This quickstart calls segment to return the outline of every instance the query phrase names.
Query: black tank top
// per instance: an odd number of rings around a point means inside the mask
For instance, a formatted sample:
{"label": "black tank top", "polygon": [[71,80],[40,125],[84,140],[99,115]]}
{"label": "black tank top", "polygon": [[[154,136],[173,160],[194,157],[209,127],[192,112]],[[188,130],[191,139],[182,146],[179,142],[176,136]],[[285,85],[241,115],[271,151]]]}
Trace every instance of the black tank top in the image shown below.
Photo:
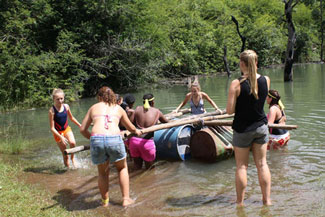
{"label": "black tank top", "polygon": [[[236,131],[240,133],[247,132],[254,130],[264,124],[267,124],[267,118],[264,112],[264,105],[268,91],[267,82],[265,76],[261,76],[257,79],[258,87],[258,94],[259,100],[256,99],[253,94],[250,94],[250,83],[248,79],[244,81],[240,84],[240,94],[237,98],[235,110],[235,115],[232,128]],[[244,77],[241,77],[237,80],[241,81]]]}

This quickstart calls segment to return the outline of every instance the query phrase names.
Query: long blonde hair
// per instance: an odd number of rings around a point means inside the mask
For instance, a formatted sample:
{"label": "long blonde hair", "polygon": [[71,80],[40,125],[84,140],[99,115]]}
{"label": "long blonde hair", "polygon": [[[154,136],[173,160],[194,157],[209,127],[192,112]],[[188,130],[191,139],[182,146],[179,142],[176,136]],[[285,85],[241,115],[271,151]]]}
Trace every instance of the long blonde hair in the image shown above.
{"label": "long blonde hair", "polygon": [[[258,58],[256,52],[252,50],[244,50],[240,55],[240,61],[241,61],[246,65],[248,74],[248,79],[250,83],[250,94],[253,94],[256,99],[258,99],[258,86],[256,77],[257,71],[257,62]],[[242,80],[243,81],[246,79]]]}

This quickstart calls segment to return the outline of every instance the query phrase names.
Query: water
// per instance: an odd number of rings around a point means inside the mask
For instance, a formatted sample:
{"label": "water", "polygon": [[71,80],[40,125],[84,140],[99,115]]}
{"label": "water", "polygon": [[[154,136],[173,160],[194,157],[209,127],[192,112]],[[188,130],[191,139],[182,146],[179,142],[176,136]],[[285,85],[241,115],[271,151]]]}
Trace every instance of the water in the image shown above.
{"label": "water", "polygon": [[[246,206],[242,209],[236,209],[235,201],[236,197],[234,180],[235,174],[235,158],[212,164],[203,163],[195,160],[176,162],[158,161],[155,170],[147,171],[134,171],[130,167],[130,178],[131,196],[136,199],[136,205],[127,209],[120,208],[121,196],[115,169],[113,167],[110,177],[110,199],[111,203],[109,209],[99,207],[99,193],[97,187],[97,168],[91,164],[89,152],[77,153],[76,160],[78,169],[67,171],[63,168],[62,158],[49,130],[48,115],[48,109],[37,109],[0,115],[1,125],[16,127],[25,134],[28,139],[36,140],[40,145],[19,156],[10,156],[11,160],[24,162],[26,174],[22,175],[23,179],[29,183],[37,183],[51,192],[53,200],[62,205],[71,212],[82,212],[90,215],[117,216],[325,216],[325,118],[325,66],[316,64],[294,66],[294,83],[283,83],[283,68],[261,70],[261,74],[268,75],[271,79],[271,88],[279,91],[286,108],[288,124],[295,124],[299,126],[297,130],[291,131],[291,139],[287,147],[283,150],[275,150],[269,151],[267,156],[272,176],[272,201],[274,205],[268,208],[262,206],[260,188],[258,182],[256,169],[251,156],[248,172],[248,184],[245,202]],[[177,86],[168,88],[164,87],[153,89],[149,89],[135,93],[136,105],[141,105],[141,98],[144,93],[151,92],[155,95],[155,106],[159,108],[165,113],[169,112],[179,105],[187,92],[187,86]],[[201,87],[221,108],[225,108],[230,80],[223,76],[200,78]],[[70,104],[74,116],[81,122],[88,109],[96,100],[92,98]],[[71,123],[78,145],[83,145],[89,142],[81,136],[77,127]],[[207,111],[212,111],[212,106],[206,105]],[[42,209],[52,209],[50,205]]]}

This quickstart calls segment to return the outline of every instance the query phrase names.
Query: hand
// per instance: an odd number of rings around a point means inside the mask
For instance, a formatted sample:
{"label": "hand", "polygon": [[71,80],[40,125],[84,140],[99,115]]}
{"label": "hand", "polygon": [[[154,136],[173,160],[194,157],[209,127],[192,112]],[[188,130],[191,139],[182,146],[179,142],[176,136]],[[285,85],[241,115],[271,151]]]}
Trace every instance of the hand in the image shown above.
{"label": "hand", "polygon": [[138,129],[136,129],[135,133],[138,137],[139,136],[143,133]]}
{"label": "hand", "polygon": [[221,115],[223,112],[220,108],[216,108],[218,109],[214,109],[218,112],[220,112]]}
{"label": "hand", "polygon": [[66,137],[65,139],[65,137],[61,135],[61,142],[65,144],[67,147],[69,145],[69,141],[68,141]]}
{"label": "hand", "polygon": [[176,109],[171,112],[173,113],[178,113],[178,110]]}

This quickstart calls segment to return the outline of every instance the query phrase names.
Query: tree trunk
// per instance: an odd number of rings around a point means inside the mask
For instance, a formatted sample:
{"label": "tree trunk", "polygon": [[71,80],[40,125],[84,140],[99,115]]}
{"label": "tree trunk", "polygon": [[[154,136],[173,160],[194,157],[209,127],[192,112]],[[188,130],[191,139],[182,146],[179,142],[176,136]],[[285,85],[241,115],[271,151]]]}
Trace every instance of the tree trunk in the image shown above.
{"label": "tree trunk", "polygon": [[241,52],[243,52],[245,48],[246,37],[242,36],[239,30],[239,26],[238,22],[234,16],[230,16],[232,17],[232,21],[236,24],[236,28],[237,32],[241,39],[242,43]]}
{"label": "tree trunk", "polygon": [[284,81],[292,81],[293,79],[293,71],[292,69],[294,61],[294,48],[296,40],[295,28],[293,23],[292,16],[292,11],[297,2],[293,5],[292,6],[293,0],[283,0],[285,4],[285,13],[288,31],[288,41],[287,45],[285,62],[284,75]]}
{"label": "tree trunk", "polygon": [[229,78],[231,76],[231,72],[230,72],[227,60],[227,47],[225,44],[224,49],[224,54],[223,58],[225,69]]}
{"label": "tree trunk", "polygon": [[323,41],[324,43],[323,34],[324,36],[323,32],[324,34],[323,23],[323,11],[322,0],[320,0],[320,11],[321,9],[320,19],[321,35],[321,44],[320,57],[320,61],[323,61]]}

